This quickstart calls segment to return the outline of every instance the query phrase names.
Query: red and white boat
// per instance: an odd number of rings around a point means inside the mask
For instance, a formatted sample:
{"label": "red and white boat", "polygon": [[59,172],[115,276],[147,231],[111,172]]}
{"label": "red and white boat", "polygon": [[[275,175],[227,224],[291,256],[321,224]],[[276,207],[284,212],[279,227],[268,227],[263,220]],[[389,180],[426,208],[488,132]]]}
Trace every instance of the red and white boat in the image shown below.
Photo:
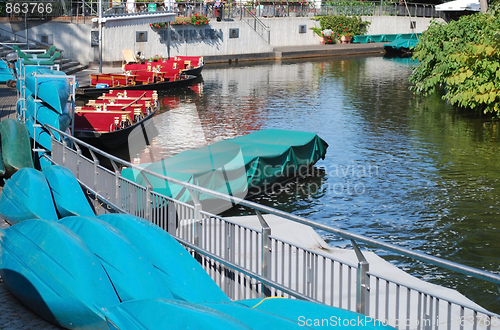
{"label": "red and white boat", "polygon": [[131,51],[123,51],[127,62],[123,66],[123,73],[90,74],[91,81],[90,86],[81,87],[77,89],[77,93],[85,95],[95,95],[107,91],[116,89],[125,90],[150,90],[152,89],[161,90],[185,86],[191,84],[201,73],[204,64],[203,57],[195,56],[179,56],[167,58],[155,57],[148,60],[137,60],[131,53]]}
{"label": "red and white boat", "polygon": [[[118,148],[126,145],[134,132],[142,132],[148,125],[152,124],[151,119],[159,108],[158,95],[156,91],[142,91],[114,90],[104,94],[97,99],[89,101],[86,106],[76,107],[74,115],[74,136],[93,145],[100,144],[108,148]],[[141,126],[141,130],[134,129]]]}

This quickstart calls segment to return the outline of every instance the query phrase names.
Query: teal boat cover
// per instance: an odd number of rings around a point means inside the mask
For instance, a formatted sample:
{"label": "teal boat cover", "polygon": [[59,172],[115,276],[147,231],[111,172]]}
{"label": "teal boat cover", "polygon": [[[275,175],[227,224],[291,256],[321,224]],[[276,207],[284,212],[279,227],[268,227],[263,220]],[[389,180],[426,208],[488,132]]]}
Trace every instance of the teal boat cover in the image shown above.
{"label": "teal boat cover", "polygon": [[392,51],[409,50],[416,47],[418,40],[414,39],[398,39],[383,45],[384,49],[387,51]]}
{"label": "teal boat cover", "polygon": [[3,175],[8,178],[20,169],[25,167],[34,168],[31,152],[31,146],[27,129],[23,124],[11,118],[7,118],[0,122],[0,128],[2,155],[2,159],[4,168]]}
{"label": "teal boat cover", "polygon": [[[275,183],[305,172],[320,159],[325,157],[328,144],[317,135],[310,132],[270,129],[259,131],[243,136],[219,142],[208,146],[186,151],[158,162],[142,164],[141,167],[149,171],[229,195],[244,198],[249,194],[258,194],[271,187]],[[180,186],[155,177],[143,172],[155,192],[187,202],[192,200],[188,192]],[[129,168],[122,170],[122,176],[145,187],[146,183],[140,170]],[[198,195],[200,201],[212,199],[209,195]]]}

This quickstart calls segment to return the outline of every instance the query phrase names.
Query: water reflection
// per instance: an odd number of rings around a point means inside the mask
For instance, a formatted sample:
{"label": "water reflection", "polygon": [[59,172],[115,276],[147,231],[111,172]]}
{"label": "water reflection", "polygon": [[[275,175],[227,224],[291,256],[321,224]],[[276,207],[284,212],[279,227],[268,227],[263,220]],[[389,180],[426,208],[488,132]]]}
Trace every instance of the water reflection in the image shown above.
{"label": "water reflection", "polygon": [[[152,147],[161,149],[161,157],[168,157],[181,151],[267,128],[313,131],[330,145],[325,159],[317,164],[319,170],[307,177],[290,182],[287,190],[278,190],[256,198],[261,203],[307,217],[313,220],[449,259],[489,271],[500,272],[500,246],[496,241],[499,231],[500,172],[499,123],[484,117],[462,113],[453,109],[438,97],[416,98],[408,89],[412,63],[407,58],[404,62],[375,57],[308,61],[295,61],[247,65],[207,66],[203,73],[203,80],[196,91],[171,91],[163,97],[178,98],[178,103],[169,103],[170,109],[156,117],[160,134]],[[454,286],[486,307],[498,311],[498,305],[485,292],[496,292],[494,286],[476,281],[394,256],[385,256],[409,271],[436,282]],[[350,243],[322,233],[332,244],[346,246]]]}

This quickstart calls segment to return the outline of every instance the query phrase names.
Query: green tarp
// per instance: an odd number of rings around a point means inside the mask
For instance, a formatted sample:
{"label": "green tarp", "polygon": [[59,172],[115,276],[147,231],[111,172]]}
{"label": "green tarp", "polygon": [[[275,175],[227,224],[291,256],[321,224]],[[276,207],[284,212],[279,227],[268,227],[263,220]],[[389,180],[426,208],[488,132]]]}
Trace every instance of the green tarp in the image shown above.
{"label": "green tarp", "polygon": [[[140,166],[150,171],[226,194],[243,198],[250,194],[259,193],[266,189],[271,188],[272,184],[297,175],[299,171],[305,171],[320,159],[324,158],[328,144],[315,134],[307,132],[271,129],[259,131],[243,136],[219,142],[209,146],[186,151],[167,159],[153,163],[144,164]],[[188,203],[192,200],[188,192],[180,186],[166,182],[150,175],[145,175],[157,193],[169,196]],[[123,169],[122,176],[146,187],[144,179],[138,170]],[[197,196],[201,201],[214,199],[207,195]],[[214,209],[213,204],[209,209]]]}

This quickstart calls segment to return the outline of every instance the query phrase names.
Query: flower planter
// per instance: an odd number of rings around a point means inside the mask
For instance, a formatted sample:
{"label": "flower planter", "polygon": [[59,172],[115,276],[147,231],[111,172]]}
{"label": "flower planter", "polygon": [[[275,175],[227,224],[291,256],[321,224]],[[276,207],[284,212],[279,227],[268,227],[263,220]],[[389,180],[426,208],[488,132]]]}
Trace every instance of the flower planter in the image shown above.
{"label": "flower planter", "polygon": [[342,44],[344,44],[351,43],[352,41],[352,37],[350,36],[342,36],[341,39]]}
{"label": "flower planter", "polygon": [[318,37],[320,44],[324,45],[325,43],[325,38],[323,37],[318,36]]}

